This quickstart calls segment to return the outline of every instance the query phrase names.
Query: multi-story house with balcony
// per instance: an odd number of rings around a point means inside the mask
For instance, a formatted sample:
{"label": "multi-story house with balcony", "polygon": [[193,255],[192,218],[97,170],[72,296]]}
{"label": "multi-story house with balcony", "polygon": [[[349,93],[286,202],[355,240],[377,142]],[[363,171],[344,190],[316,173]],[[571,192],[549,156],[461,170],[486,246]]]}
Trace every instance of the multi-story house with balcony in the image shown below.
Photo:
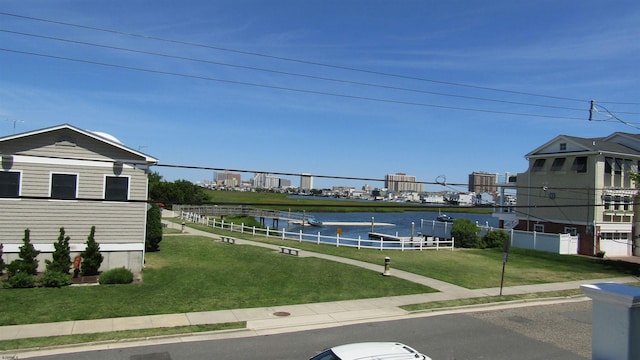
{"label": "multi-story house with balcony", "polygon": [[588,138],[560,135],[527,154],[529,166],[527,171],[517,175],[517,213],[518,222],[514,229],[550,233],[569,233],[579,236],[578,254],[593,255],[603,251],[608,256],[631,256],[640,244],[634,237],[634,198],[638,192],[630,174],[638,172],[640,160],[640,134],[634,134],[617,132],[605,137]]}

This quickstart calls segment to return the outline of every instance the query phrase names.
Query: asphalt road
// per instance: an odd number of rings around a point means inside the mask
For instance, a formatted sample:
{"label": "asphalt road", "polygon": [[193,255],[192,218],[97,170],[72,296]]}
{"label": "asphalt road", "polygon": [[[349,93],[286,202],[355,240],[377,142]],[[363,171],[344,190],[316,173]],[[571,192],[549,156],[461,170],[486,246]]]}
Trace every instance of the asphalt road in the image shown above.
{"label": "asphalt road", "polygon": [[307,359],[326,347],[345,343],[365,341],[402,341],[438,360],[484,359],[503,360],[530,360],[539,359],[586,360],[591,359],[591,301],[581,301],[561,304],[523,307],[504,310],[490,310],[474,312],[413,318],[406,320],[372,323],[275,335],[146,346],[40,357],[36,359],[75,359],[172,360],[219,359],[229,360],[246,359],[282,360]]}

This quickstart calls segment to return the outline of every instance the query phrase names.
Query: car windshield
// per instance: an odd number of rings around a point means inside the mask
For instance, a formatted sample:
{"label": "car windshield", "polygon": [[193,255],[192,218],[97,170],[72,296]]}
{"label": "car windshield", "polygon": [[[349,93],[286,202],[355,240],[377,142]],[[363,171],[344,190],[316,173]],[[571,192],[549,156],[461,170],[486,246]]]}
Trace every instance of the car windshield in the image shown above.
{"label": "car windshield", "polygon": [[311,360],[342,360],[329,349],[317,355],[310,359]]}

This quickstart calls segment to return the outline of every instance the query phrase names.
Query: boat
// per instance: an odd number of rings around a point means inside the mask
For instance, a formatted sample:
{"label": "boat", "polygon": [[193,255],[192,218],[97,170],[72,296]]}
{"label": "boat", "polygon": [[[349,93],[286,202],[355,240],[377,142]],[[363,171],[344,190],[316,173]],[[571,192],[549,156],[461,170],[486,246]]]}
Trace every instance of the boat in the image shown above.
{"label": "boat", "polygon": [[454,220],[453,218],[448,215],[444,214],[441,214],[437,216],[436,220],[442,222],[453,222]]}
{"label": "boat", "polygon": [[310,217],[307,220],[308,224],[312,226],[322,226],[322,222],[317,220],[317,219]]}

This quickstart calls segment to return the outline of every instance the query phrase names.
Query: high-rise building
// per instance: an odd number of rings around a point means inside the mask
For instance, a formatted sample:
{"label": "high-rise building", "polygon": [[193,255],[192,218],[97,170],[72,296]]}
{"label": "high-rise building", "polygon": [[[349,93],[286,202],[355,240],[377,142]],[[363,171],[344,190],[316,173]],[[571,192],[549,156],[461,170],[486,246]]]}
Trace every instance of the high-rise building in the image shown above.
{"label": "high-rise building", "polygon": [[304,191],[313,189],[313,176],[311,176],[311,174],[302,173],[300,177],[300,189]]}
{"label": "high-rise building", "polygon": [[494,173],[480,172],[474,172],[469,175],[468,188],[469,192],[474,192],[478,194],[483,193],[488,193],[494,195],[497,193],[497,184],[498,174]]}
{"label": "high-rise building", "polygon": [[219,185],[223,185],[229,187],[235,187],[240,185],[241,183],[241,176],[239,173],[235,173],[226,171],[222,172],[217,172],[216,175],[216,184]]}
{"label": "high-rise building", "polygon": [[385,188],[391,191],[398,192],[423,192],[423,184],[416,182],[416,177],[407,175],[404,173],[398,173],[394,174],[387,174],[385,177]]}

